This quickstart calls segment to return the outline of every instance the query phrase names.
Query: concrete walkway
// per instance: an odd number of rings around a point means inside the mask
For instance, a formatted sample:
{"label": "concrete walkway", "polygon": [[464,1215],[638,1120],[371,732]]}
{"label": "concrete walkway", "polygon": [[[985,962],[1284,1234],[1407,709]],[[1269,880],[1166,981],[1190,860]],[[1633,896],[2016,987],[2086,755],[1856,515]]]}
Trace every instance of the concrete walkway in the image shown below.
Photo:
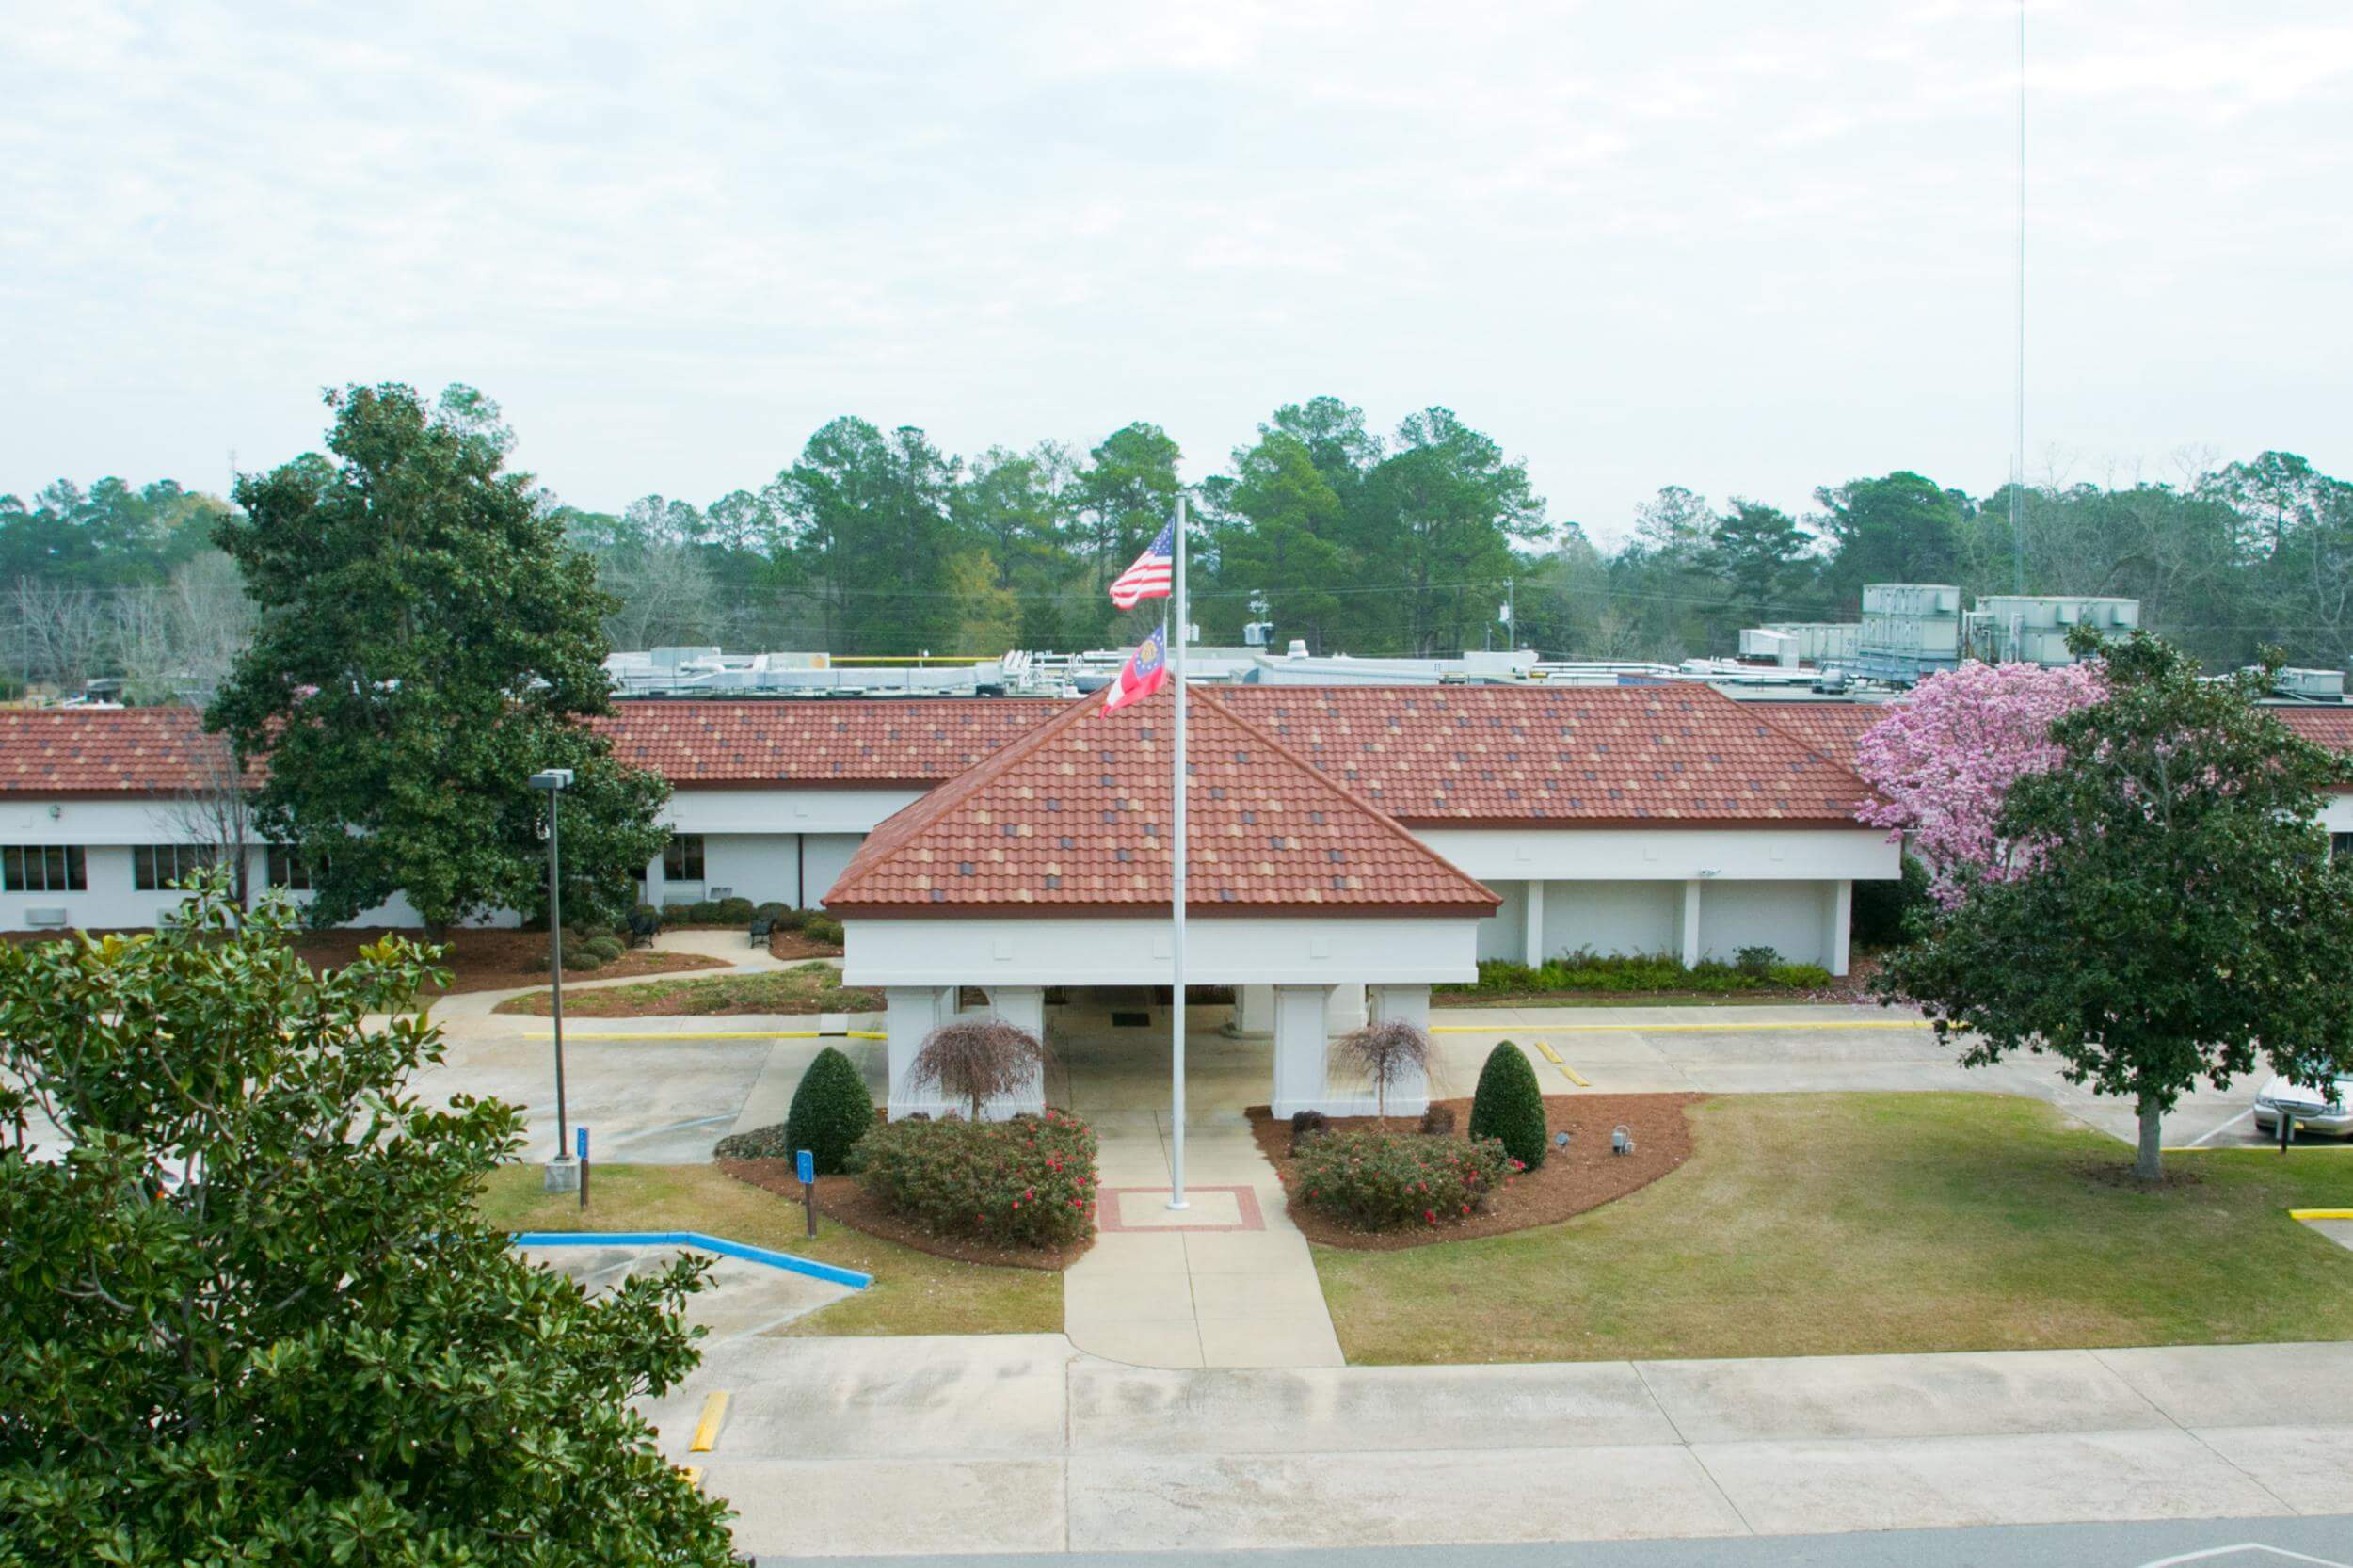
{"label": "concrete walkway", "polygon": [[888,1340],[753,1338],[720,1347],[688,1384],[649,1406],[666,1454],[680,1461],[708,1391],[732,1394],[728,1424],[703,1464],[706,1485],[734,1501],[742,1550],[792,1556],[925,1552],[1169,1550],[1725,1537],[2088,1521],[2269,1517],[2353,1512],[2353,1346],[2336,1344],[1736,1361],[1178,1371],[1125,1368],[1078,1353],[1059,1336]]}
{"label": "concrete walkway", "polygon": [[1097,1121],[1102,1193],[1096,1243],[1064,1276],[1065,1334],[1073,1345],[1098,1357],[1137,1366],[1172,1368],[1341,1366],[1344,1361],[1305,1241],[1289,1217],[1281,1183],[1237,1113],[1189,1128],[1186,1142],[1189,1208],[1173,1212],[1166,1115],[1115,1112]]}

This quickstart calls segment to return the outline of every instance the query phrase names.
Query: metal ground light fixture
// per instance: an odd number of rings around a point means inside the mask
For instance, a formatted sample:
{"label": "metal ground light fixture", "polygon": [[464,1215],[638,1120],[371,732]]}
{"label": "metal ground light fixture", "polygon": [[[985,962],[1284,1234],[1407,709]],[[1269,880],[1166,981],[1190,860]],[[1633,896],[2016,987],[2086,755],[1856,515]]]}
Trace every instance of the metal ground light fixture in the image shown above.
{"label": "metal ground light fixture", "polygon": [[557,1115],[556,1154],[544,1170],[544,1191],[551,1192],[568,1192],[579,1189],[582,1166],[570,1154],[565,1087],[562,994],[563,925],[559,872],[560,853],[560,795],[575,780],[573,769],[552,767],[530,776],[531,788],[547,793],[549,798],[548,845],[548,919],[551,945],[552,1014],[556,1112]]}

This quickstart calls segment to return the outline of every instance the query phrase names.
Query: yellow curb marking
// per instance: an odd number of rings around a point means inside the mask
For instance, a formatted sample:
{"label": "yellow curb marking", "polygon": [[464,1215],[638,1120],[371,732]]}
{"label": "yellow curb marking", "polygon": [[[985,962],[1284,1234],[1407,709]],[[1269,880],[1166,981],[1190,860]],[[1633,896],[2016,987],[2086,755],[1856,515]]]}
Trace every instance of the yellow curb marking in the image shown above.
{"label": "yellow curb marking", "polygon": [[[835,1037],[878,1040],[888,1039],[887,1034],[879,1032],[848,1031],[833,1036],[822,1031],[751,1030],[747,1031],[604,1032],[567,1031],[567,1040],[616,1041],[768,1039],[804,1039]],[[536,1040],[552,1040],[552,1031],[524,1036]]]}
{"label": "yellow curb marking", "polygon": [[1432,1025],[1431,1033],[1475,1033],[1506,1035],[1526,1032],[1742,1032],[1794,1031],[1925,1030],[1933,1026],[1920,1020],[1863,1020],[1857,1021],[1778,1022],[1561,1024],[1550,1025],[1501,1024],[1492,1026]]}
{"label": "yellow curb marking", "polygon": [[2292,1208],[2288,1211],[2290,1218],[2298,1221],[2329,1220],[2353,1220],[2353,1208]]}
{"label": "yellow curb marking", "polygon": [[696,1428],[689,1448],[691,1452],[710,1452],[715,1444],[729,1400],[728,1392],[722,1390],[708,1395]]}
{"label": "yellow curb marking", "polygon": [[1559,1064],[1558,1070],[1575,1084],[1580,1087],[1591,1087],[1590,1082],[1572,1067],[1564,1064]]}
{"label": "yellow curb marking", "polygon": [[1562,1059],[1552,1047],[1541,1040],[1533,1043],[1537,1050],[1550,1062],[1556,1064],[1562,1064]]}

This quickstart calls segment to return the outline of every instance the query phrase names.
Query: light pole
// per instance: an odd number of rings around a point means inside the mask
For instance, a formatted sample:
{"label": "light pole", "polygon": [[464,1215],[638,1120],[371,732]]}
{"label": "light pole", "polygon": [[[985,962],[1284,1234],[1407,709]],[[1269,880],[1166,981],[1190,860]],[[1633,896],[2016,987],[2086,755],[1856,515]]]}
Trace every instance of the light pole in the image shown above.
{"label": "light pole", "polygon": [[565,1093],[562,1000],[561,989],[563,928],[559,869],[560,842],[560,794],[574,782],[574,770],[555,767],[534,774],[529,780],[531,787],[549,795],[548,864],[548,917],[551,944],[552,1007],[557,1127],[556,1154],[545,1169],[544,1190],[552,1193],[576,1192],[580,1178],[580,1166],[570,1153]]}

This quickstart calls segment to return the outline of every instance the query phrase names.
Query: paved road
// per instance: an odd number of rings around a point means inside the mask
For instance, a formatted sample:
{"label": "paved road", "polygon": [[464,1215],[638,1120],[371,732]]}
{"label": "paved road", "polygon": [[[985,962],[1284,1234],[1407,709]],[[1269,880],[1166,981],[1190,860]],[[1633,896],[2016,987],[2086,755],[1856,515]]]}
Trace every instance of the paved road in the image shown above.
{"label": "paved road", "polygon": [[[1753,1537],[1691,1541],[1222,1552],[1187,1554],[1184,1562],[1208,1568],[2353,1568],[2353,1514],[2335,1517],[1976,1528],[1822,1536]],[[1169,1568],[1164,1553],[1088,1551],[1055,1555],[903,1556],[887,1560],[904,1568]],[[759,1560],[765,1565],[793,1561],[816,1568],[869,1568],[884,1560],[873,1558],[789,1559],[771,1555]]]}
{"label": "paved road", "polygon": [[1183,1552],[1840,1534],[1969,1527],[2334,1516],[2353,1511],[2353,1344],[1674,1362],[1179,1371],[1127,1367],[1079,1354],[1058,1335],[887,1339],[749,1337],[720,1347],[688,1384],[648,1408],[677,1461],[712,1390],[733,1396],[724,1431],[701,1463],[707,1485],[737,1505],[739,1545],[758,1554]]}

